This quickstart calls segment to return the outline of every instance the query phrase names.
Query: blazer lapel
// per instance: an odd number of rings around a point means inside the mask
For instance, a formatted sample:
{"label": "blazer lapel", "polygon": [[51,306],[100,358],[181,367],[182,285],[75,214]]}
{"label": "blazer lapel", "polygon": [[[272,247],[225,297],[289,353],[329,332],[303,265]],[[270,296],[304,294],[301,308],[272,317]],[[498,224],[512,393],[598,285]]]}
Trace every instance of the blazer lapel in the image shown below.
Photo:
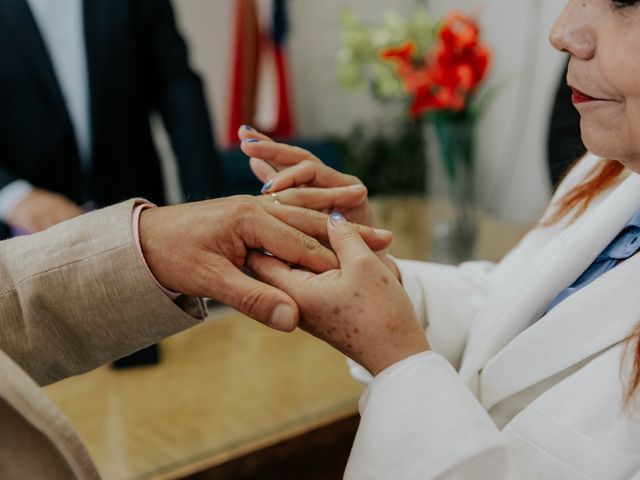
{"label": "blazer lapel", "polygon": [[480,382],[481,400],[487,410],[506,398],[562,371],[624,340],[640,320],[640,298],[637,294],[637,286],[640,281],[640,255],[635,255],[564,301],[532,326],[524,331],[488,362],[482,371]]}
{"label": "blazer lapel", "polygon": [[459,373],[472,389],[478,393],[478,373],[490,359],[543,314],[549,304],[561,290],[571,284],[590,264],[620,230],[640,205],[640,175],[633,174],[628,178],[598,205],[593,207],[571,226],[550,241],[536,257],[529,260],[532,266],[528,273],[519,272],[509,291],[496,293],[478,319],[470,335],[469,346]]}
{"label": "blazer lapel", "polygon": [[64,101],[51,60],[38,27],[26,0],[2,0],[0,4],[0,12],[2,13],[3,29],[12,43],[23,52],[23,61],[32,67],[39,84],[43,89],[53,108],[59,112],[66,120],[70,122]]}

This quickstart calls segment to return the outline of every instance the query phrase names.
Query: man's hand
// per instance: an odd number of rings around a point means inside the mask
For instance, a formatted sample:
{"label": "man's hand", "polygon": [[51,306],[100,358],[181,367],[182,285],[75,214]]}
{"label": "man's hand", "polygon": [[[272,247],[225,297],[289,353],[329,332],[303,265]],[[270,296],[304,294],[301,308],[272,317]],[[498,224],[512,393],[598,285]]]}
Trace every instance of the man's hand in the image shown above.
{"label": "man's hand", "polygon": [[83,213],[82,209],[72,201],[62,195],[45,190],[34,188],[32,192],[17,205],[6,218],[8,224],[30,233],[35,233],[46,229],[58,223],[75,217]]}
{"label": "man's hand", "polygon": [[409,356],[425,351],[429,348],[423,331],[416,318],[413,307],[403,288],[389,270],[369,248],[355,229],[339,214],[334,214],[329,229],[331,244],[339,259],[340,269],[319,274],[293,269],[279,260],[254,252],[249,255],[248,266],[262,280],[288,293],[298,304],[301,311],[301,328],[328,343],[362,365],[375,375],[391,365]]}
{"label": "man's hand", "polygon": [[[250,250],[265,251],[288,263],[318,273],[337,268],[339,264],[334,253],[323,246],[319,240],[327,240],[327,215],[295,206],[274,203],[270,197],[237,196],[228,198],[145,210],[141,214],[139,228],[140,242],[145,259],[156,279],[166,288],[192,296],[211,298],[227,304],[248,315],[279,330],[291,331],[298,325],[299,308],[290,296],[278,289],[257,281],[241,272]],[[357,229],[373,249],[379,250],[387,247],[392,238],[390,232],[379,231],[359,225]],[[327,202],[336,202],[336,197],[357,196],[359,192],[341,192],[329,189],[321,193]],[[283,192],[282,199],[294,205],[304,204],[306,200],[295,191]]]}

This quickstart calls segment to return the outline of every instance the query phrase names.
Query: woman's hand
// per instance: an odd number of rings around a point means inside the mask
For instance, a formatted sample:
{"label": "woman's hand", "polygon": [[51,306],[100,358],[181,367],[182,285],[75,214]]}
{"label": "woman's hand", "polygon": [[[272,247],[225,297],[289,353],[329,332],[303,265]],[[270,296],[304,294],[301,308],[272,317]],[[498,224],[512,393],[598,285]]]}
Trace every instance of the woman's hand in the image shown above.
{"label": "woman's hand", "polygon": [[[329,188],[358,185],[363,185],[357,177],[339,172],[327,166],[319,159],[308,151],[298,147],[275,142],[267,136],[255,130],[241,127],[238,133],[241,142],[241,150],[250,157],[250,166],[257,178],[265,184],[262,193],[278,192],[284,189],[302,187]],[[365,194],[360,203],[339,211],[351,222],[369,226],[375,226],[375,219],[369,207],[365,190]],[[335,209],[329,209],[328,212],[338,210],[337,205]]]}
{"label": "woman's hand", "polygon": [[[253,129],[243,126],[238,130],[242,151],[250,157],[250,166],[257,178],[264,182],[262,193],[268,194],[288,189],[303,187],[313,188],[316,193],[321,189],[350,186],[352,189],[359,185],[363,188],[359,202],[348,205],[332,205],[321,211],[328,212],[338,210],[344,215],[347,220],[353,223],[375,227],[375,219],[368,203],[366,188],[357,177],[339,172],[327,166],[318,158],[302,148],[275,142],[267,136]],[[400,280],[400,274],[394,262],[382,251],[378,255],[392,272],[396,278]]]}
{"label": "woman's hand", "polygon": [[254,252],[250,254],[247,265],[261,280],[285,292],[295,300],[301,311],[300,327],[328,343],[362,365],[375,375],[391,365],[412,355],[428,350],[428,343],[415,315],[412,304],[401,285],[375,254],[371,251],[353,226],[339,214],[332,214],[328,227],[330,243],[340,262],[340,269],[318,274],[291,268],[279,260]]}

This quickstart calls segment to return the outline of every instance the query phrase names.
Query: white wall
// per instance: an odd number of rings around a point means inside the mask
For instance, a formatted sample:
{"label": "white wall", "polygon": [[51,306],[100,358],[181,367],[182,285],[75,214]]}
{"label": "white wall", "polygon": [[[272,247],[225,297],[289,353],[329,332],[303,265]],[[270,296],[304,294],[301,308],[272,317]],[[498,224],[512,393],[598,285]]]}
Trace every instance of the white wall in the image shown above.
{"label": "white wall", "polygon": [[[536,219],[548,198],[549,190],[546,163],[545,140],[553,92],[562,67],[562,57],[551,49],[547,41],[547,32],[564,3],[557,0],[431,0],[428,4],[437,15],[456,7],[469,11],[481,3],[484,7],[481,17],[487,41],[495,51],[495,64],[490,82],[505,82],[501,94],[489,110],[480,127],[479,164],[479,190],[484,207],[497,215],[517,221],[527,222]],[[408,0],[289,0],[292,29],[289,42],[294,92],[295,112],[299,135],[311,137],[348,131],[355,121],[379,114],[380,108],[365,95],[344,92],[337,84],[334,73],[334,57],[340,45],[338,15],[341,7],[350,7],[371,23],[377,21],[385,9],[394,8],[407,13],[414,1]],[[181,27],[191,46],[193,61],[206,82],[219,139],[223,140],[228,98],[229,66],[233,21],[233,0],[174,0]]]}

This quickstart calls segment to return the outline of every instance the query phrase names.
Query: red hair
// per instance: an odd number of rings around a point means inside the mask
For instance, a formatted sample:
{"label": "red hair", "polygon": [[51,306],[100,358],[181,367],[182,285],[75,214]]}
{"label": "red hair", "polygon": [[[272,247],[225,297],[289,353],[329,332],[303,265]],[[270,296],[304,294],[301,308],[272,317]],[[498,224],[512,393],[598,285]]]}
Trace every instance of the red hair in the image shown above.
{"label": "red hair", "polygon": [[[610,187],[614,185],[624,170],[624,166],[617,161],[605,160],[596,165],[588,175],[585,180],[560,198],[555,205],[556,209],[550,218],[541,225],[546,226],[554,225],[573,211],[573,222],[584,213],[593,199]],[[640,324],[638,324],[625,340],[628,347],[623,358],[623,365],[631,350],[633,354],[633,367],[626,390],[626,398],[627,406],[631,401],[633,396],[640,388]]]}

